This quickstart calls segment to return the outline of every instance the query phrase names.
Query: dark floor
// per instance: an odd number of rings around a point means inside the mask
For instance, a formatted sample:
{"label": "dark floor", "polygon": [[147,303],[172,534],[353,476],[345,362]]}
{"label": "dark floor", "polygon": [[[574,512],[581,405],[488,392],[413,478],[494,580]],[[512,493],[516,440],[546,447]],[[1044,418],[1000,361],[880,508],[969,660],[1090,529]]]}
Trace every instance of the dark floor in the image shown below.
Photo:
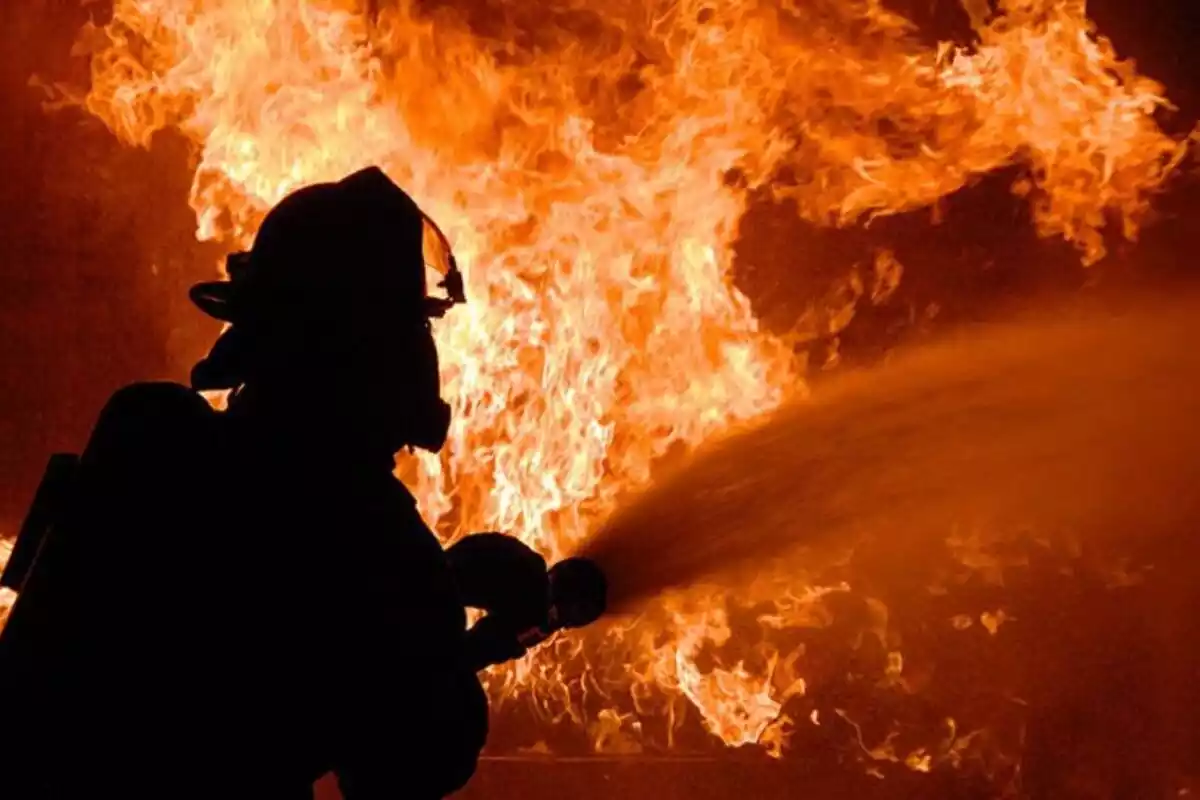
{"label": "dark floor", "polygon": [[[619,759],[567,762],[548,760],[508,761],[484,761],[470,786],[457,796],[467,800],[494,798],[528,798],[532,800],[552,800],[568,795],[574,800],[736,800],[794,800],[798,798],[854,798],[858,800],[902,800],[933,797],[986,797],[968,794],[968,787],[942,787],[940,792],[919,776],[897,776],[883,780],[861,774],[833,774],[791,765],[754,761],[747,763],[724,759],[691,762]],[[316,800],[335,800],[340,796],[329,782],[320,786]]]}

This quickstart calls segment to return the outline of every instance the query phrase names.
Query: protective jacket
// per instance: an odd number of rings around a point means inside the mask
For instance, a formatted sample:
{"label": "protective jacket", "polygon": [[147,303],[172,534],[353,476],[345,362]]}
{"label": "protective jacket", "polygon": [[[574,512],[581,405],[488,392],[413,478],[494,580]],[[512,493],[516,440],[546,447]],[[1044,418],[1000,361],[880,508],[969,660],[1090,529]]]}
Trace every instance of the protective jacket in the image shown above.
{"label": "protective jacket", "polygon": [[465,612],[443,550],[386,462],[371,464],[296,437],[279,436],[231,413],[216,413],[192,390],[173,384],[138,384],[118,392],[106,406],[80,459],[68,500],[58,507],[0,640],[0,684],[5,694],[0,723],[7,729],[0,752],[0,796],[8,800],[53,800],[118,794],[126,798],[309,797],[317,777],[334,770],[347,800],[381,797],[442,798],[467,783],[487,735],[487,702],[467,656]]}

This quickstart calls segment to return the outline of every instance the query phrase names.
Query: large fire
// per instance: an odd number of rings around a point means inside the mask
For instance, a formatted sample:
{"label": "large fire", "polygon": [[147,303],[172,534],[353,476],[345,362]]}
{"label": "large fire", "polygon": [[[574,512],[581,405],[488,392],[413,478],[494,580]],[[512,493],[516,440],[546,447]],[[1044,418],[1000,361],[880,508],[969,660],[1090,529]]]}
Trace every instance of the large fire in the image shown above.
{"label": "large fire", "polygon": [[[1162,133],[1153,115],[1167,104],[1161,87],[1137,74],[1092,27],[1082,0],[1000,0],[996,9],[963,0],[976,36],[970,45],[922,43],[908,22],[875,0],[539,2],[480,2],[472,15],[405,0],[368,12],[353,0],[117,0],[111,22],[85,30],[80,47],[92,60],[92,86],[77,98],[124,142],[147,146],[155,132],[175,128],[195,145],[192,199],[199,238],[244,248],[267,208],[301,184],[338,178],[369,163],[383,166],[445,229],[464,269],[470,302],[436,325],[455,420],[445,454],[399,467],[445,540],[479,529],[509,531],[554,558],[571,552],[626,494],[647,484],[656,461],[776,408],[805,387],[787,342],[763,330],[732,280],[732,246],[752,191],[790,198],[806,221],[835,226],[929,206],[1000,166],[1024,165],[1014,191],[1030,199],[1040,234],[1068,239],[1086,264],[1102,258],[1109,230],[1133,240],[1150,202],[1185,154],[1186,144]],[[490,678],[495,695],[530,698],[540,713],[585,721],[597,746],[619,746],[655,715],[695,706],[709,731],[731,746],[758,742],[778,752],[787,736],[782,704],[806,688],[802,671],[771,637],[780,630],[821,624],[820,600],[846,587],[813,588],[793,572],[740,587],[738,600],[701,586],[603,634],[603,648],[565,639]],[[775,608],[756,623],[763,633],[736,660],[711,657],[731,635],[733,613],[769,598]],[[884,757],[928,770],[929,754],[918,752]],[[888,656],[888,676],[901,680],[899,652]]]}

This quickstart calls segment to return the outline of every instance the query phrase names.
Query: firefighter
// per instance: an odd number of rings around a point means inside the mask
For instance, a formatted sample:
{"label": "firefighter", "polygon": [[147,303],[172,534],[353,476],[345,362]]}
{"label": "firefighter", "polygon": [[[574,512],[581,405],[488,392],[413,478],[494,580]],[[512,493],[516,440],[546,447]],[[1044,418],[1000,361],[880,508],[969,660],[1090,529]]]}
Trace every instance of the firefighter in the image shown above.
{"label": "firefighter", "polygon": [[[267,213],[249,252],[229,257],[229,280],[198,285],[190,296],[203,311],[229,325],[192,373],[191,386],[151,382],[121,389],[102,412],[72,480],[70,501],[55,516],[0,641],[0,684],[8,696],[0,721],[10,729],[0,750],[0,796],[12,800],[118,795],[132,798],[311,797],[313,781],[333,771],[347,800],[383,797],[443,798],[468,782],[487,734],[487,703],[467,650],[465,608],[442,546],[420,517],[413,498],[393,476],[394,457],[403,448],[442,449],[451,415],[441,396],[432,322],[465,297],[447,240],[413,200],[379,170],[370,167],[340,181],[299,188]],[[203,391],[228,391],[226,410],[216,411],[200,397]],[[438,273],[445,296],[430,295],[429,272]]]}

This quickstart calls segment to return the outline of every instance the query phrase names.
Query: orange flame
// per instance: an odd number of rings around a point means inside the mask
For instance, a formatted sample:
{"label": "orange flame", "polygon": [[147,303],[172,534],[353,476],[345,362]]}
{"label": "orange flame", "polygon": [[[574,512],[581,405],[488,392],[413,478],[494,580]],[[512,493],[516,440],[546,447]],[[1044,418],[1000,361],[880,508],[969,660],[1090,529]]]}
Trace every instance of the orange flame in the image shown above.
{"label": "orange flame", "polygon": [[[80,49],[92,58],[92,90],[78,99],[124,142],[146,146],[157,131],[177,128],[195,145],[196,169],[191,195],[199,238],[245,247],[266,209],[301,184],[337,178],[370,163],[383,167],[439,221],[456,248],[472,302],[436,326],[455,421],[443,456],[420,458],[412,483],[424,513],[447,540],[472,530],[508,530],[553,558],[570,552],[625,493],[647,484],[655,461],[771,410],[803,388],[785,343],[760,329],[748,302],[733,286],[731,245],[753,189],[793,199],[803,218],[828,225],[926,207],[997,167],[1023,163],[1027,177],[1013,189],[1031,197],[1040,233],[1074,242],[1088,264],[1103,256],[1107,220],[1132,240],[1154,194],[1184,156],[1185,144],[1163,135],[1151,115],[1166,104],[1161,88],[1120,61],[1087,19],[1082,0],[1001,0],[996,14],[972,2],[978,45],[927,47],[913,38],[910,24],[872,0],[698,2],[494,3],[476,19],[443,10],[424,16],[407,0],[369,17],[353,0],[117,0],[111,23],[85,30]],[[803,680],[772,675],[780,656],[764,643],[752,659],[701,670],[700,651],[729,637],[725,596],[703,588],[662,601],[669,613],[606,632],[609,660],[602,665],[572,640],[491,676],[497,693],[523,688],[547,714],[575,713],[571,686],[588,679],[643,706],[649,688],[695,705],[710,731],[732,745],[772,740],[785,697],[803,691]],[[759,622],[764,631],[816,623],[810,596]],[[797,593],[799,577],[765,577],[741,594],[745,604]],[[618,740],[623,717],[606,709],[596,741]],[[888,255],[877,265],[884,292],[900,279],[899,265]],[[559,665],[577,656],[589,665],[582,677]]]}
{"label": "orange flame", "polygon": [[[16,599],[16,594],[11,590],[7,588],[0,588],[0,631],[2,631],[7,622],[8,616],[13,604]],[[2,572],[7,564],[11,555],[12,547],[12,543],[4,539],[0,539],[0,572]]]}

